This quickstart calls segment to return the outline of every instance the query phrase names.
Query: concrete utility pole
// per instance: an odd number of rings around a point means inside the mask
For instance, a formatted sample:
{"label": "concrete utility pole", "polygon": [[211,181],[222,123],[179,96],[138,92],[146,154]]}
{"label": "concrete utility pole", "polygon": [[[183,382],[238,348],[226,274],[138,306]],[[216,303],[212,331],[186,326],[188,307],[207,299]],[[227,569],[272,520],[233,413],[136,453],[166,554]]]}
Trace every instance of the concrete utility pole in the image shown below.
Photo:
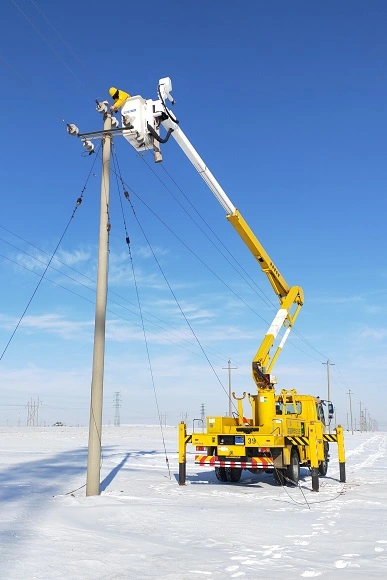
{"label": "concrete utility pole", "polygon": [[[330,363],[330,362],[329,358],[326,363],[321,363],[327,365],[327,401],[329,402],[331,401],[330,394],[330,366],[333,365],[333,367],[335,363]],[[329,433],[331,432],[331,428],[329,424]]]}
{"label": "concrete utility pole", "polygon": [[352,435],[354,434],[353,425],[352,405],[351,398],[351,394],[353,394],[350,389],[349,392],[347,394],[349,395],[350,413],[351,429]]}
{"label": "concrete utility pole", "polygon": [[205,406],[203,402],[201,405],[201,416],[202,430],[204,433],[205,421]]}
{"label": "concrete utility pole", "polygon": [[[107,293],[108,269],[109,233],[110,226],[109,220],[110,170],[111,142],[111,133],[104,133],[102,145],[102,177],[101,186],[98,270],[97,280],[93,361],[90,414],[87,472],[86,496],[100,495],[100,473],[102,426],[102,412],[105,342],[106,311]],[[107,111],[104,115],[104,131],[110,131],[112,126],[112,115]]]}
{"label": "concrete utility pole", "polygon": [[362,403],[360,400],[360,424],[359,422],[360,428],[360,432],[362,432]]}
{"label": "concrete utility pole", "polygon": [[228,416],[231,417],[232,415],[232,401],[231,380],[231,370],[235,370],[239,367],[231,367],[231,361],[229,358],[228,362],[228,366],[226,367],[222,367],[223,370],[228,369],[228,409],[229,407]]}
{"label": "concrete utility pole", "polygon": [[329,359],[328,359],[326,363],[321,363],[327,365],[327,400],[328,402],[331,401],[330,394],[330,366],[335,366],[335,363],[331,363]]}

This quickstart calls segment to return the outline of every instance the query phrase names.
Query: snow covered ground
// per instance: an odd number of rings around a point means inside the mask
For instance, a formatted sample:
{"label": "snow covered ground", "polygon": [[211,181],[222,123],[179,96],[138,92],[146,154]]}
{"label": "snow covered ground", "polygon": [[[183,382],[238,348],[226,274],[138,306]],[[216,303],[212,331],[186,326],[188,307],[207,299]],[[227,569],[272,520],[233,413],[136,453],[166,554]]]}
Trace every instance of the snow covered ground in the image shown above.
{"label": "snow covered ground", "polygon": [[88,433],[86,428],[55,427],[0,428],[0,577],[4,580],[65,578],[69,580],[152,579],[184,580],[244,578],[242,580],[321,577],[326,579],[387,578],[387,475],[386,432],[346,434],[347,464],[347,484],[338,482],[337,446],[331,444],[331,460],[327,477],[320,480],[320,493],[312,493],[309,472],[303,469],[300,488],[283,488],[276,486],[271,475],[254,476],[245,471],[239,484],[219,484],[212,469],[194,466],[193,449],[188,447],[187,485],[181,488],[177,483],[177,428],[165,427],[164,435],[171,476],[169,477],[160,428],[149,426],[104,427],[101,496],[86,498],[84,487],[70,493],[85,484]]}

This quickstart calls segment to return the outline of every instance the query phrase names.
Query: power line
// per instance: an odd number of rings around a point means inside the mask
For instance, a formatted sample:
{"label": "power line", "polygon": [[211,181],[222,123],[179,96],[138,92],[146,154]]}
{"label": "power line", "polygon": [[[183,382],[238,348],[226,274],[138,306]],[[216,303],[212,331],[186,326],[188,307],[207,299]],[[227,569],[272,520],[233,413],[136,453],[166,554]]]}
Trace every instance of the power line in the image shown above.
{"label": "power line", "polygon": [[31,26],[37,33],[50,50],[55,56],[65,67],[73,76],[77,81],[82,89],[89,94],[85,86],[81,80],[69,66],[66,62],[60,55],[57,51],[50,43],[39,29],[31,20],[27,15],[20,7],[15,0],[10,0]]}

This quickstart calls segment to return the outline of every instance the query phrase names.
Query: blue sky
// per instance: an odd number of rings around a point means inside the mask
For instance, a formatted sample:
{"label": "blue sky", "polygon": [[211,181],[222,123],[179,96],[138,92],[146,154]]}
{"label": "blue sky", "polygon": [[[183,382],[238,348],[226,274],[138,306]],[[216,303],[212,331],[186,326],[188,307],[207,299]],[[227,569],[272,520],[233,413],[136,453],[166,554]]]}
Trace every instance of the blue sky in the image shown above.
{"label": "blue sky", "polygon": [[[159,78],[171,76],[180,126],[250,225],[290,285],[302,285],[306,302],[275,368],[280,388],[292,388],[326,397],[327,385],[326,359],[331,359],[331,395],[337,407],[337,418],[346,426],[350,391],[357,418],[360,400],[382,429],[387,398],[386,202],[387,66],[387,4],[383,1],[266,2],[196,1],[117,5],[110,11],[102,1],[54,3],[44,0],[7,0],[2,7],[3,27],[0,43],[0,62],[3,85],[2,207],[0,221],[0,351],[4,350],[67,224],[89,174],[85,195],[51,265],[0,363],[1,392],[0,423],[25,423],[27,401],[41,399],[40,418],[48,423],[87,424],[90,394],[100,182],[100,160],[83,154],[80,142],[67,135],[65,123],[74,122],[84,131],[99,130],[103,119],[95,110],[94,99],[106,99],[111,85],[154,99]],[[187,412],[190,419],[199,416],[202,402],[208,413],[222,414],[228,410],[227,396],[184,320],[143,235],[142,228],[173,291],[226,390],[228,358],[237,369],[232,374],[233,390],[255,392],[250,373],[251,361],[274,314],[275,297],[264,275],[227,220],[221,207],[172,139],[163,147],[164,165],[154,165],[151,152],[140,158],[125,141],[116,138],[115,147],[120,170],[129,190],[140,228],[128,203],[124,206],[154,380],[152,385],[115,177],[112,175],[110,273],[104,396],[104,421],[114,421],[113,396],[122,393],[121,421],[154,422],[157,417],[154,388],[161,411],[173,425]],[[265,300],[239,276],[202,218],[264,293]]]}

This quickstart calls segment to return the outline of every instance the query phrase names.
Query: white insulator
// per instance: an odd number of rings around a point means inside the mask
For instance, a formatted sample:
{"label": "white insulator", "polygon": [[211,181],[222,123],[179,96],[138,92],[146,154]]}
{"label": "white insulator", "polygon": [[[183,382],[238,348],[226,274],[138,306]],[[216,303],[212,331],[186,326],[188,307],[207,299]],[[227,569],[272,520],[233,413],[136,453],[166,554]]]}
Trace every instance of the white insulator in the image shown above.
{"label": "white insulator", "polygon": [[128,115],[124,115],[122,119],[123,123],[126,127],[131,128],[133,127],[133,119],[132,117]]}
{"label": "white insulator", "polygon": [[86,151],[90,153],[92,153],[94,150],[94,144],[89,140],[83,140],[83,145]]}
{"label": "white insulator", "polygon": [[96,108],[96,109],[99,113],[104,114],[107,112],[108,108],[108,101],[104,101],[102,102],[98,102]]}
{"label": "white insulator", "polygon": [[77,136],[79,132],[79,128],[74,124],[67,124],[67,132],[71,135]]}
{"label": "white insulator", "polygon": [[111,118],[111,122],[112,128],[118,128],[119,124],[119,122],[117,118],[113,116]]}

